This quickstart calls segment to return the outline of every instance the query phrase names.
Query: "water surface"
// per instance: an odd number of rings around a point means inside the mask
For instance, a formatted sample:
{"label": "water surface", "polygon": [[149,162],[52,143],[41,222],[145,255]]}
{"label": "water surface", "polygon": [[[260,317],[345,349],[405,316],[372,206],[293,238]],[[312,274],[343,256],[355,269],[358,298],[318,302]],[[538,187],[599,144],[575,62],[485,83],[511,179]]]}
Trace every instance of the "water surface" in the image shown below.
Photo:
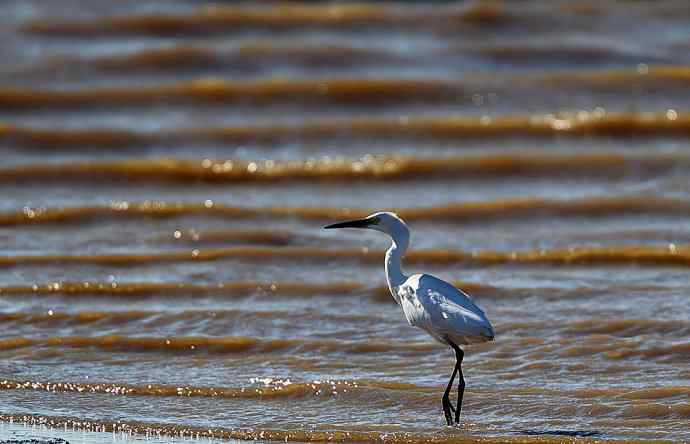
{"label": "water surface", "polygon": [[[8,0],[4,3],[0,29],[0,229],[0,438],[46,436],[97,442],[113,438],[302,441],[470,442],[480,440],[559,442],[565,439],[690,440],[690,307],[687,286],[690,265],[689,134],[688,8],[685,2],[517,2],[201,4],[189,1],[51,2]],[[376,210],[396,210],[412,228],[412,245],[405,261],[406,272],[431,272],[467,290],[485,310],[496,328],[496,342],[468,347],[464,366],[467,388],[460,427],[445,427],[439,400],[454,363],[451,352],[408,324],[384,287],[383,254],[389,243],[379,232],[323,231],[325,223],[367,215]]]}

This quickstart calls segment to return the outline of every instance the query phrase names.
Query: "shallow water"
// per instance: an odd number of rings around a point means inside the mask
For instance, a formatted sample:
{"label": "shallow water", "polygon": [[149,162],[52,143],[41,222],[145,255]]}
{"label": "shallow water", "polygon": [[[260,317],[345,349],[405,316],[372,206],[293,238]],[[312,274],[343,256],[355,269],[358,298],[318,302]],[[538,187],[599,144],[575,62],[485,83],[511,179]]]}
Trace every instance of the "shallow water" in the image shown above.
{"label": "shallow water", "polygon": [[[626,441],[690,439],[690,307],[687,287],[690,258],[689,58],[690,18],[685,2],[511,3],[306,3],[207,5],[189,1],[52,2],[8,0],[0,22],[0,246],[0,439],[59,436],[74,442],[133,439],[200,440],[454,442],[558,442],[575,437]],[[407,272],[431,272],[469,291],[495,324],[496,342],[467,347],[464,367],[467,386],[461,426],[445,428],[439,400],[454,362],[451,352],[408,324],[386,290],[382,255],[388,244],[379,232],[323,231],[322,225],[384,209],[396,210],[412,227],[412,248],[404,261]]]}

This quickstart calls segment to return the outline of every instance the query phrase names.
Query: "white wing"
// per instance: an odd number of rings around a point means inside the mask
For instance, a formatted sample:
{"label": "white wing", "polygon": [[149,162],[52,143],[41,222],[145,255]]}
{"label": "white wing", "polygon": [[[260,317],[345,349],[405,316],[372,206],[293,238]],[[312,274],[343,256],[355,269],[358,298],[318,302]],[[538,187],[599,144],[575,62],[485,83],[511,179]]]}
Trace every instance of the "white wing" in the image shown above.
{"label": "white wing", "polygon": [[425,330],[438,340],[442,342],[452,341],[457,344],[465,344],[473,342],[481,342],[493,339],[494,335],[493,329],[485,314],[472,300],[469,296],[452,285],[431,275],[423,274],[412,276],[400,286],[399,293],[403,310],[409,323]]}

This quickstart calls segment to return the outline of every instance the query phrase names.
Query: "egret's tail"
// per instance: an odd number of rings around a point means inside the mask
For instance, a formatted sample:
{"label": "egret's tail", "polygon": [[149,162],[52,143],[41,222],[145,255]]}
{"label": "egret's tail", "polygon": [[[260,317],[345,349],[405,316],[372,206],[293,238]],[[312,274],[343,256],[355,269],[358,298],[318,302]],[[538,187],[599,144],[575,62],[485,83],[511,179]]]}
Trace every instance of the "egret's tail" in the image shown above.
{"label": "egret's tail", "polygon": [[493,328],[489,323],[482,334],[486,341],[494,341],[495,336]]}

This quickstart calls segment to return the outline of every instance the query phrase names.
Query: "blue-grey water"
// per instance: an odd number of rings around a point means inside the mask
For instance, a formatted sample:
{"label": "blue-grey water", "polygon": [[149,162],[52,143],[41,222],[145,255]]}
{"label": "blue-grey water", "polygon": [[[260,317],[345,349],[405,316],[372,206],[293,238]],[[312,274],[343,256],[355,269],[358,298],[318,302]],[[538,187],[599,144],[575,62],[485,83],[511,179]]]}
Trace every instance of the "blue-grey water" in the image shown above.
{"label": "blue-grey water", "polygon": [[[685,2],[364,2],[203,3],[188,1],[4,1],[0,25],[0,440],[61,437],[71,442],[200,440],[469,442],[481,438],[558,442],[567,434],[635,442],[650,439],[687,440],[690,415],[690,304],[687,299],[690,252],[689,58],[690,18]],[[408,272],[429,272],[462,286],[486,312],[496,328],[496,342],[467,347],[464,367],[467,389],[460,427],[445,427],[439,400],[454,364],[452,352],[410,326],[384,288],[383,253],[389,242],[379,233],[320,229],[325,224],[386,209],[399,212],[412,229],[412,245],[403,268]]]}

